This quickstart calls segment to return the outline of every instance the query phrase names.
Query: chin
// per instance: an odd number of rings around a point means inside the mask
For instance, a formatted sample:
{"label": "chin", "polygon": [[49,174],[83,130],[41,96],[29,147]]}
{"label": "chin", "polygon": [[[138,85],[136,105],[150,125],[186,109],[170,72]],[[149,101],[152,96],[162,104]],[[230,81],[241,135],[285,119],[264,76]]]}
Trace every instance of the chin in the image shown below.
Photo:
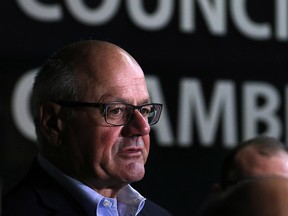
{"label": "chin", "polygon": [[126,179],[129,179],[129,182],[134,182],[139,181],[144,177],[145,173],[145,169],[143,164],[137,163],[132,163],[125,167],[128,168],[124,171],[126,172],[125,175],[127,176]]}

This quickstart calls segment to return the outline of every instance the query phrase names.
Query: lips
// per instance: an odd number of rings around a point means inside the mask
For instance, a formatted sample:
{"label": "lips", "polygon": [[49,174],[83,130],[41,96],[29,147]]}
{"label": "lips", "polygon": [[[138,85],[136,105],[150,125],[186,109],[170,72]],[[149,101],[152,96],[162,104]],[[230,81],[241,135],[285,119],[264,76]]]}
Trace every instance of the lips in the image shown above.
{"label": "lips", "polygon": [[141,157],[143,152],[143,148],[141,147],[130,147],[122,149],[119,153],[120,156],[126,158],[137,158]]}

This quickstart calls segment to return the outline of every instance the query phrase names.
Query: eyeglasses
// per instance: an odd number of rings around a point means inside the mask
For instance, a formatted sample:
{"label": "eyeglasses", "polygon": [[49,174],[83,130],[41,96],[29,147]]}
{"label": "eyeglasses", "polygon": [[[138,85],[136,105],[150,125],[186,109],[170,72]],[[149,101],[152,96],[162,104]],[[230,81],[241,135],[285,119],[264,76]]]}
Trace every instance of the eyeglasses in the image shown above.
{"label": "eyeglasses", "polygon": [[149,125],[153,125],[157,123],[159,121],[163,105],[159,103],[151,103],[145,104],[138,106],[136,106],[129,104],[115,102],[109,103],[95,103],[83,102],[63,101],[53,101],[53,102],[58,104],[61,106],[74,108],[81,107],[102,108],[103,110],[105,121],[107,123],[114,126],[120,126],[127,125],[131,120],[135,109],[136,111],[136,108],[147,121]]}

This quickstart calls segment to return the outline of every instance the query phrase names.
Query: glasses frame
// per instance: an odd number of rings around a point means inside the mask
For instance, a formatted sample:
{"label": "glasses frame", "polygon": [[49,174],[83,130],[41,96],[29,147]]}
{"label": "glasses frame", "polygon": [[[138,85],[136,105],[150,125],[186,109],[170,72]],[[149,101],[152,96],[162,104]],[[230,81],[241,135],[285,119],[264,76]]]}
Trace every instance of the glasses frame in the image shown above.
{"label": "glasses frame", "polygon": [[147,121],[150,126],[153,125],[155,125],[159,120],[161,115],[163,104],[159,103],[148,103],[141,105],[136,106],[134,105],[120,102],[100,103],[85,102],[75,101],[55,100],[50,100],[53,102],[63,107],[76,108],[86,107],[91,108],[103,108],[104,114],[104,118],[106,123],[113,126],[124,126],[128,124],[130,124],[129,123],[133,117],[133,114],[131,116],[127,122],[128,123],[122,124],[113,124],[108,122],[107,119],[107,108],[109,105],[116,104],[122,104],[127,105],[133,108],[132,114],[135,110],[136,110],[140,111],[143,107],[151,105],[154,106],[158,106],[160,107],[159,111],[160,113],[158,114],[159,116],[157,120],[155,122],[151,123],[150,123]]}

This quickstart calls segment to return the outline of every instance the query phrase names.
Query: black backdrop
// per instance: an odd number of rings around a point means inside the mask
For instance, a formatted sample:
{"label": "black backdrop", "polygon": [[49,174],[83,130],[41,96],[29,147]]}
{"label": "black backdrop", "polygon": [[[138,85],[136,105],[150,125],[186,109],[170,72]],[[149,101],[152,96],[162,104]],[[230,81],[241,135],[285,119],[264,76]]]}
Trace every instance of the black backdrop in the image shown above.
{"label": "black backdrop", "polygon": [[241,141],[262,133],[274,136],[286,143],[288,118],[287,62],[288,20],[288,0],[261,1],[253,0],[105,0],[98,1],[85,0],[5,0],[0,2],[1,42],[0,57],[1,81],[1,152],[1,165],[2,191],[7,191],[17,183],[25,174],[36,152],[29,108],[29,95],[33,73],[50,54],[65,44],[83,39],[95,39],[106,40],[119,45],[132,54],[140,64],[146,74],[153,99],[164,103],[164,112],[160,122],[151,131],[151,151],[144,180],[133,185],[144,195],[164,206],[176,215],[194,215],[211,190],[211,186],[219,177],[219,171],[223,157],[227,150]]}

